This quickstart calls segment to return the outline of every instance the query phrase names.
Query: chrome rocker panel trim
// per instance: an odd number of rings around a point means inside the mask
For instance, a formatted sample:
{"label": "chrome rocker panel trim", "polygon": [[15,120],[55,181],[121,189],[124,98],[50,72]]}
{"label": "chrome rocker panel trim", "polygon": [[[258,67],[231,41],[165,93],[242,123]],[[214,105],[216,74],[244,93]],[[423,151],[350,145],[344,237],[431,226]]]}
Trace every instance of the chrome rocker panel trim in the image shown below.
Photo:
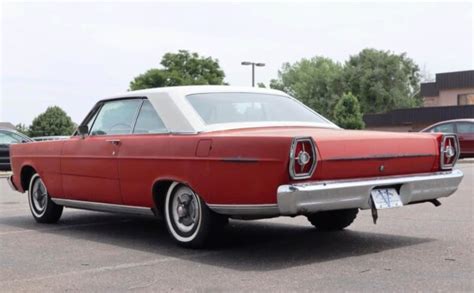
{"label": "chrome rocker panel trim", "polygon": [[425,201],[449,196],[455,192],[463,177],[463,172],[456,170],[423,174],[417,174],[406,176],[396,176],[347,180],[340,180],[321,182],[313,182],[299,183],[279,186],[277,194],[278,207],[281,215],[291,215],[307,214],[321,211],[347,209],[351,208],[370,209],[370,194],[371,190],[377,187],[399,186],[400,196],[404,205],[411,203]]}
{"label": "chrome rocker panel trim", "polygon": [[55,198],[51,198],[52,201],[57,204],[65,207],[103,212],[120,213],[124,213],[138,215],[154,215],[154,214],[151,208],[133,206],[121,205],[105,203],[94,202],[74,200]]}
{"label": "chrome rocker panel trim", "polygon": [[277,204],[217,204],[208,204],[208,207],[213,211],[220,214],[232,216],[243,217],[272,217],[279,216],[280,214]]}

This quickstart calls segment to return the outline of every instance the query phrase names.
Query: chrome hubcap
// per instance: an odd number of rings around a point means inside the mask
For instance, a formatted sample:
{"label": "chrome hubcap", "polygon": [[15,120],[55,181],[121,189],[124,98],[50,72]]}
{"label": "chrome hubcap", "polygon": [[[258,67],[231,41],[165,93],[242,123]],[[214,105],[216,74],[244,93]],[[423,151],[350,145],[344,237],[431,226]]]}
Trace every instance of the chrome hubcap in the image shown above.
{"label": "chrome hubcap", "polygon": [[180,188],[176,193],[173,199],[172,205],[171,209],[174,222],[179,230],[183,232],[188,232],[192,230],[197,223],[199,214],[198,210],[197,199],[196,195],[192,191],[187,188]]}
{"label": "chrome hubcap", "polygon": [[36,211],[40,213],[46,208],[47,201],[48,197],[47,191],[45,186],[41,179],[37,179],[34,183],[33,187],[32,188],[32,197],[33,205]]}

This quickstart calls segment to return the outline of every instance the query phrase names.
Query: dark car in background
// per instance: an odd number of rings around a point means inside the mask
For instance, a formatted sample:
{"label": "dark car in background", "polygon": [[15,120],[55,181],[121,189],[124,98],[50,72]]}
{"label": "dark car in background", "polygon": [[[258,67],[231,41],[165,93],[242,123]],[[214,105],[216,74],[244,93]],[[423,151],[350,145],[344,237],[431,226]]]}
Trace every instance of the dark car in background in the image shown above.
{"label": "dark car in background", "polygon": [[450,120],[439,122],[428,127],[420,131],[423,132],[432,132],[449,133],[453,133],[457,134],[460,144],[460,149],[461,151],[460,158],[474,157],[474,119],[458,119],[454,120]]}
{"label": "dark car in background", "polygon": [[8,129],[0,129],[0,171],[7,171],[11,170],[10,161],[10,145],[15,144],[21,143],[32,142],[32,139],[18,132]]}

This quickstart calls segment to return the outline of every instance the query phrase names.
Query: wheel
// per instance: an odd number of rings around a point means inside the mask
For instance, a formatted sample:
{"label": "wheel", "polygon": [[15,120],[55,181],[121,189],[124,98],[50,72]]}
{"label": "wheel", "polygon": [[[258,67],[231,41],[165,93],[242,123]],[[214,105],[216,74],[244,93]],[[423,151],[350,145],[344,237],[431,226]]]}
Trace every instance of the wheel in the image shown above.
{"label": "wheel", "polygon": [[164,208],[165,220],[168,231],[175,241],[181,246],[195,248],[203,247],[209,239],[213,231],[224,224],[226,219],[216,214],[210,210],[202,199],[188,186],[175,182],[170,187],[167,193]]}
{"label": "wheel", "polygon": [[50,198],[47,191],[46,187],[44,183],[38,174],[34,174],[30,181],[28,192],[28,198],[30,210],[35,220],[39,223],[56,223],[62,215],[63,207],[54,203]]}
{"label": "wheel", "polygon": [[308,220],[319,230],[328,231],[342,230],[347,227],[353,222],[356,217],[358,213],[358,209],[345,209],[347,210],[342,210],[326,211],[320,212],[313,214],[307,216]]}

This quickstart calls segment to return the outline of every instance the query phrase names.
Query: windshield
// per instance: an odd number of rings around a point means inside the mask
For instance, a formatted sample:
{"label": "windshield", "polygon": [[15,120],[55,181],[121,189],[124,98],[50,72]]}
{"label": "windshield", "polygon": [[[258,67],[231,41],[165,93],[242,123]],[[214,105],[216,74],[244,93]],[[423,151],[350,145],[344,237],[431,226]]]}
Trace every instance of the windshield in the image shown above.
{"label": "windshield", "polygon": [[327,120],[321,116],[305,107],[300,103],[290,98],[281,95],[254,93],[205,93],[203,94],[193,94],[186,97],[205,123],[209,125],[226,123],[247,122],[294,122],[319,123],[330,124]]}

